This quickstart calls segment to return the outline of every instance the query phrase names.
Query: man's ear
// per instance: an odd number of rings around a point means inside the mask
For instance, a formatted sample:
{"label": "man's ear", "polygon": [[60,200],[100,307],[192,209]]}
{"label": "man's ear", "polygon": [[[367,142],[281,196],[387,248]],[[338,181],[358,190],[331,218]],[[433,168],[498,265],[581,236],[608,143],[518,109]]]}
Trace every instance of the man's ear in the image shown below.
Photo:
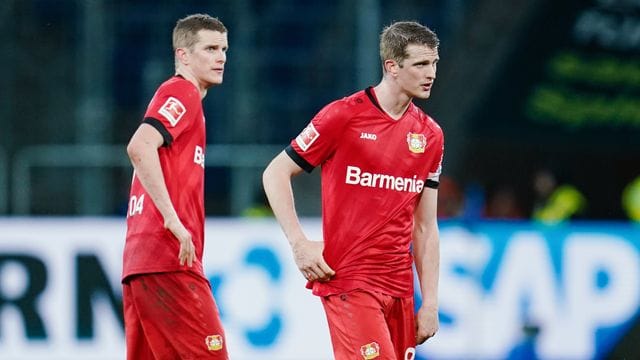
{"label": "man's ear", "polygon": [[183,64],[186,65],[189,63],[189,59],[187,50],[184,48],[177,48],[175,51],[175,56],[178,62]]}
{"label": "man's ear", "polygon": [[390,59],[388,59],[384,61],[383,65],[386,73],[393,77],[397,77],[398,71],[400,67],[398,63],[394,60]]}

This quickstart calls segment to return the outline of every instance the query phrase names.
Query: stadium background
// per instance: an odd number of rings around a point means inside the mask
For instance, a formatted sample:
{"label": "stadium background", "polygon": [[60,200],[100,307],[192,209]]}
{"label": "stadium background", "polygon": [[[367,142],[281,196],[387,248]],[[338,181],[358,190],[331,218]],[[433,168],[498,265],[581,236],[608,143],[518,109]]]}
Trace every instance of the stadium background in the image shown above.
{"label": "stadium background", "polygon": [[[301,287],[282,236],[265,208],[260,182],[260,172],[325,103],[377,82],[381,76],[376,44],[381,27],[396,19],[414,19],[433,27],[441,39],[439,72],[432,98],[418,104],[438,121],[445,131],[446,149],[440,213],[443,228],[442,329],[435,340],[419,349],[419,358],[543,359],[640,358],[638,308],[640,301],[640,231],[638,226],[640,155],[640,2],[633,0],[529,0],[343,1],[245,0],[210,1],[4,0],[0,6],[1,65],[4,73],[0,80],[0,315],[0,359],[123,359],[118,277],[131,168],[123,150],[156,86],[173,72],[170,33],[177,18],[196,11],[219,16],[229,28],[230,47],[224,85],[211,91],[204,101],[209,143],[206,157],[207,267],[230,333],[230,347],[240,359],[330,359],[326,325],[317,301]],[[320,238],[318,171],[294,181],[299,211],[307,220],[312,234]],[[539,189],[543,178],[559,193],[555,199]]]}

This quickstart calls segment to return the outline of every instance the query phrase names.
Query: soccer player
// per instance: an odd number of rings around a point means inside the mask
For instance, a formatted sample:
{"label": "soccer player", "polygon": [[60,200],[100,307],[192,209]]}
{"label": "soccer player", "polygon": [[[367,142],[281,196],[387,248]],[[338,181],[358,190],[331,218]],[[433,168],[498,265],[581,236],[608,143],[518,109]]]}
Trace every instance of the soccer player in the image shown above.
{"label": "soccer player", "polygon": [[[443,151],[443,134],[436,122],[412,103],[413,98],[425,99],[429,97],[436,75],[439,41],[435,33],[417,22],[396,22],[384,29],[380,38],[380,53],[384,75],[379,84],[331,103],[322,109],[284,151],[277,155],[263,172],[263,184],[271,206],[291,246],[295,262],[315,295],[320,296],[327,317],[335,359],[414,359],[416,346],[435,334],[439,326],[437,298],[439,267],[439,234],[436,218],[437,194]],[[303,171],[309,172],[321,165],[323,242],[309,240],[302,229],[295,211],[291,178]],[[423,302],[418,312],[414,313],[413,262],[417,270]]]}
{"label": "soccer player", "polygon": [[204,239],[204,188],[205,120],[201,101],[211,86],[222,84],[228,46],[227,30],[221,21],[208,15],[194,14],[178,20],[173,31],[173,44],[175,59],[175,75],[160,85],[149,104],[142,123],[133,135],[126,149],[134,168],[127,219],[127,230],[123,261],[123,294],[127,360],[161,359],[228,359],[224,332],[208,280],[205,276],[202,263]]}

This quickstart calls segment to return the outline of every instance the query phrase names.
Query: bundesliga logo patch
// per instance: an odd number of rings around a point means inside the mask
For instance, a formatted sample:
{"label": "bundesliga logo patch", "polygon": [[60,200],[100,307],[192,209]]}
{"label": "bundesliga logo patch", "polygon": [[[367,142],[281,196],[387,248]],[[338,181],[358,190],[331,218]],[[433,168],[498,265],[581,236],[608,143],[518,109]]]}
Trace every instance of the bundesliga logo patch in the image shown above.
{"label": "bundesliga logo patch", "polygon": [[166,101],[162,106],[158,112],[166,118],[170,123],[174,128],[179,121],[186,112],[185,106],[177,99],[173,97],[169,97]]}
{"label": "bundesliga logo patch", "polygon": [[205,342],[208,348],[208,350],[213,351],[217,351],[223,348],[223,339],[221,335],[209,335],[205,340]]}
{"label": "bundesliga logo patch", "polygon": [[320,135],[318,131],[317,131],[312,123],[308,123],[310,124],[296,137],[296,142],[302,151],[306,151]]}
{"label": "bundesliga logo patch", "polygon": [[408,133],[407,136],[407,141],[409,148],[410,151],[414,153],[424,153],[427,143],[426,136],[423,134],[418,134]]}
{"label": "bundesliga logo patch", "polygon": [[381,347],[375,342],[374,342],[361,346],[360,352],[363,357],[363,359],[368,360],[376,358],[380,355],[379,351]]}

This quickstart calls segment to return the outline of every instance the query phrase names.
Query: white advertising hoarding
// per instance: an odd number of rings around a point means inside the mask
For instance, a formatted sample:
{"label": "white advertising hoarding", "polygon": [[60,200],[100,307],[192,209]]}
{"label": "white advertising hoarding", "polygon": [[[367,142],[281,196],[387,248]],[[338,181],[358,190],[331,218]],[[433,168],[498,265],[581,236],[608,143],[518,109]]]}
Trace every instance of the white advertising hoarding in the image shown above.
{"label": "white advertising hoarding", "polygon": [[[543,359],[579,359],[604,358],[637,317],[640,300],[640,229],[626,224],[590,224],[543,227],[528,223],[478,223],[468,224],[443,223],[441,227],[440,330],[436,337],[418,348],[416,359],[518,359],[533,355]],[[122,328],[120,274],[125,227],[123,218],[6,218],[0,221],[0,359],[124,359],[124,336]],[[227,334],[227,345],[232,359],[317,360],[332,358],[329,335],[319,299],[304,288],[305,282],[294,265],[288,244],[279,227],[272,219],[208,219],[206,227],[205,271],[212,284]],[[302,221],[311,239],[321,239],[321,223],[316,218]],[[537,337],[523,331],[523,326],[537,326]]]}

